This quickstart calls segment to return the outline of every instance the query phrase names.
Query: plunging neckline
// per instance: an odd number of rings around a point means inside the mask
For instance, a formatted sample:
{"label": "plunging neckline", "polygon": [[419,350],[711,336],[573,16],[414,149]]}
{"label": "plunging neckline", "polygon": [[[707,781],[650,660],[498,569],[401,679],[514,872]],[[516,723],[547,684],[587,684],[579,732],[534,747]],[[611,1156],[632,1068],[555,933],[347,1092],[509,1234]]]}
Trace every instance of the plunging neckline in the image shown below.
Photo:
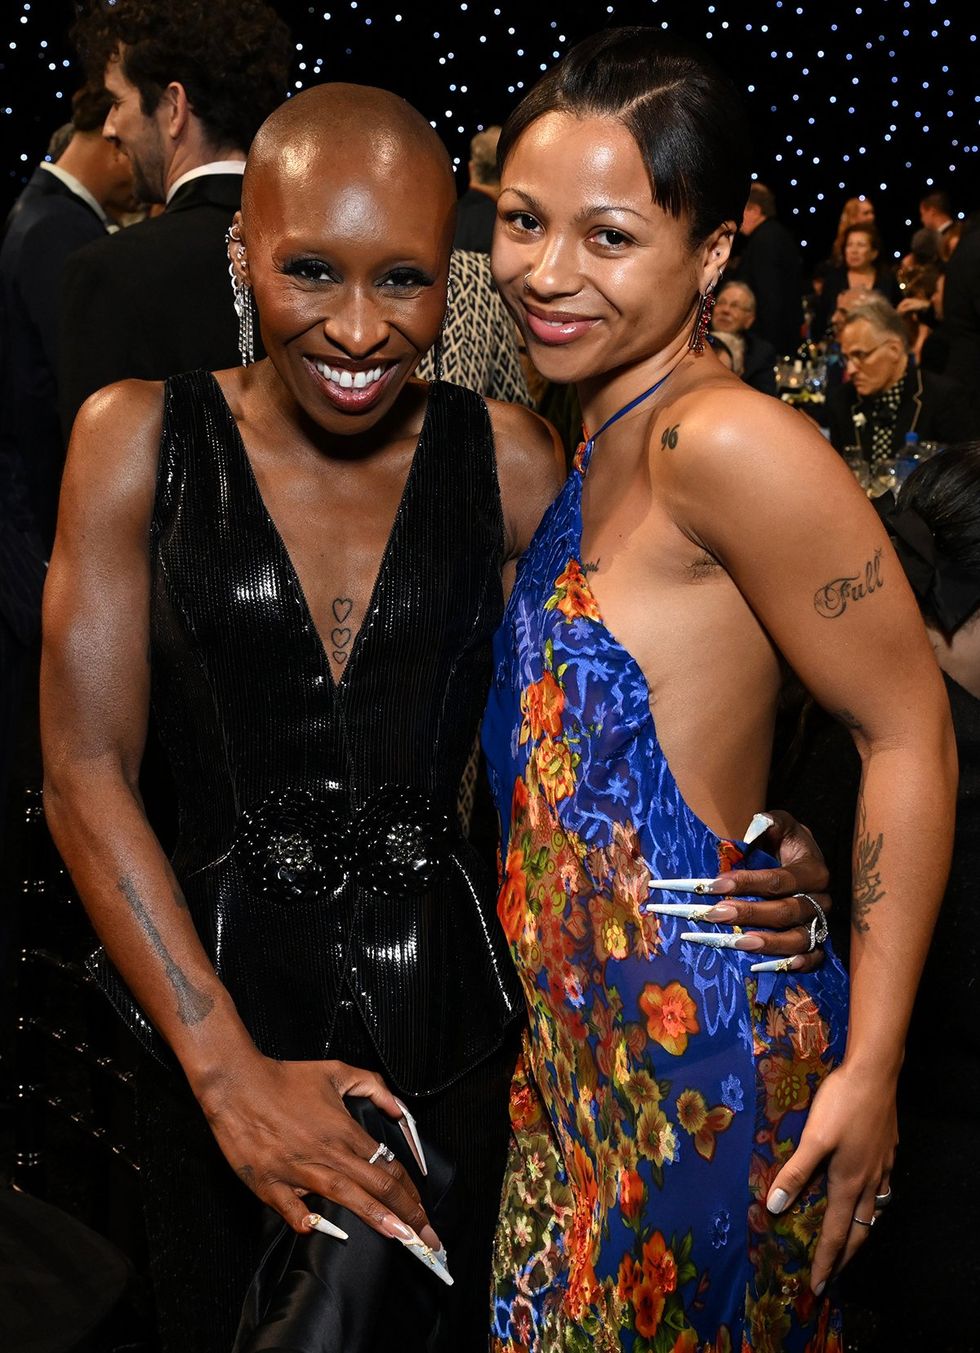
{"label": "plunging neckline", "polygon": [[352,642],[348,658],[338,677],[333,672],[324,638],[317,626],[300,576],[277,523],[266,503],[238,422],[219,382],[213,373],[209,373],[231,427],[234,443],[244,463],[247,481],[268,527],[271,531],[286,575],[298,600],[304,629],[313,635],[332,690],[339,695],[350,683],[348,678],[362,648],[387,575],[396,539],[414,483],[421,450],[428,434],[430,417],[434,400],[435,384],[430,384],[423,418],[410,464],[380,559],[362,621]]}

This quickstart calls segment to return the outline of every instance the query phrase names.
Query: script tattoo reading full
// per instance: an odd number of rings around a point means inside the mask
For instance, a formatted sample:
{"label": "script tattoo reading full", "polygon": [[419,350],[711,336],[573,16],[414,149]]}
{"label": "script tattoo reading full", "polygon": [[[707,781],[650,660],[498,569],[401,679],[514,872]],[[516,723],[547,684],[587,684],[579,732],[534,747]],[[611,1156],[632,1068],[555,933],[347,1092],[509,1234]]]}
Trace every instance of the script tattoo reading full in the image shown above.
{"label": "script tattoo reading full", "polygon": [[881,572],[881,548],[864,566],[863,575],[843,576],[832,580],[819,589],[814,596],[814,608],[822,618],[833,619],[843,614],[848,606],[872,594],[885,585]]}

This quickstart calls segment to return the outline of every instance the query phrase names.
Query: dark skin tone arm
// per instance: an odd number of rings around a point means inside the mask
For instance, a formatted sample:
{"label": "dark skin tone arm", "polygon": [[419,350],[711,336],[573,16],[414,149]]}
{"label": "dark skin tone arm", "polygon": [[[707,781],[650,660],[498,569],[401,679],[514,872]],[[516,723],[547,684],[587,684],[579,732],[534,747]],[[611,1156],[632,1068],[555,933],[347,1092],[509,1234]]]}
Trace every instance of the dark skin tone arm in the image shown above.
{"label": "dark skin tone arm", "polygon": [[337,1061],[281,1063],[259,1054],[207,958],[175,878],[144,814],[137,787],[149,704],[149,529],[161,427],[162,391],[158,383],[132,381],[108,388],[88,401],[76,420],[65,473],[57,539],[45,592],[42,712],[46,810],[51,831],[103,943],[142,1007],[176,1054],[225,1156],[249,1187],[300,1232],[308,1210],[299,1195],[310,1191],[337,1201],[387,1236],[404,1223],[435,1241],[413,1184],[398,1164],[367,1165],[376,1143],[354,1123],[341,1102],[345,1094],[365,1095],[396,1120],[402,1111],[379,1077]]}

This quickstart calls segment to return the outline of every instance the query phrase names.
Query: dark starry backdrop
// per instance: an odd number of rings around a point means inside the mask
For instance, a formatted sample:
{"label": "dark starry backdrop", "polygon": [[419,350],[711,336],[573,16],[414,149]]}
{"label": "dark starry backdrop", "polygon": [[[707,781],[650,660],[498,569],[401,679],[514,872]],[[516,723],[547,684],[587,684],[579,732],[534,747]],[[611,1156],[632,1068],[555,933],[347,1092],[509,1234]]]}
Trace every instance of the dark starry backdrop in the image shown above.
{"label": "dark starry backdrop", "polygon": [[[871,0],[842,4],[837,0],[741,0],[736,4],[701,0],[535,0],[418,3],[414,0],[323,0],[317,5],[281,0],[275,6],[292,28],[295,46],[294,89],[330,78],[386,85],[415,103],[440,131],[457,163],[465,166],[467,139],[479,126],[501,120],[540,73],[579,38],[605,25],[640,22],[669,29],[710,48],[745,92],[754,126],[753,172],[776,191],[780,212],[812,261],[827,255],[844,198],[862,192],[873,199],[888,252],[895,257],[907,247],[921,196],[933,187],[949,190],[960,215],[980,207],[980,79],[980,16],[975,5],[960,5],[958,18],[948,0]],[[6,209],[45,150],[50,133],[66,119],[71,92],[81,83],[67,36],[75,12],[71,0],[4,0],[0,17],[0,212]]]}

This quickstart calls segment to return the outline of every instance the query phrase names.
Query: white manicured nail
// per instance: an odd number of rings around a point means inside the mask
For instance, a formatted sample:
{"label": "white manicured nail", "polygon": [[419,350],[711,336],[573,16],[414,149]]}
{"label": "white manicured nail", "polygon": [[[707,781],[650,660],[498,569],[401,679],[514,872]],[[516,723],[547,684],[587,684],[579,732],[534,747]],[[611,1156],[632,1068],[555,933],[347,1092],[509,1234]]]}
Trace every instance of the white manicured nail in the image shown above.
{"label": "white manicured nail", "polygon": [[746,844],[750,844],[772,827],[774,826],[774,820],[766,814],[757,813],[753,817],[742,839]]}
{"label": "white manicured nail", "polygon": [[750,965],[750,972],[756,973],[769,972],[782,972],[795,971],[800,965],[797,960],[797,956],[785,958],[768,960]]}
{"label": "white manicured nail", "polygon": [[740,934],[707,932],[689,932],[680,934],[680,940],[715,948],[733,949],[737,948],[739,940],[743,938]]}
{"label": "white manicured nail", "polygon": [[780,1188],[775,1188],[771,1190],[767,1200],[767,1207],[768,1211],[774,1214],[778,1214],[784,1211],[790,1200],[789,1195],[786,1191]]}
{"label": "white manicured nail", "polygon": [[345,1241],[349,1239],[348,1234],[340,1228],[320,1215],[311,1213],[304,1220],[305,1224],[309,1229],[318,1231],[337,1239]]}
{"label": "white manicured nail", "polygon": [[419,1135],[415,1119],[403,1101],[395,1096],[395,1100],[402,1112],[404,1121],[407,1127],[416,1151],[422,1173],[427,1176],[427,1165],[425,1155]]}
{"label": "white manicured nail", "polygon": [[650,889],[659,889],[667,891],[686,892],[701,894],[710,893],[715,880],[711,878],[688,878],[690,879],[652,880],[648,885]]}

